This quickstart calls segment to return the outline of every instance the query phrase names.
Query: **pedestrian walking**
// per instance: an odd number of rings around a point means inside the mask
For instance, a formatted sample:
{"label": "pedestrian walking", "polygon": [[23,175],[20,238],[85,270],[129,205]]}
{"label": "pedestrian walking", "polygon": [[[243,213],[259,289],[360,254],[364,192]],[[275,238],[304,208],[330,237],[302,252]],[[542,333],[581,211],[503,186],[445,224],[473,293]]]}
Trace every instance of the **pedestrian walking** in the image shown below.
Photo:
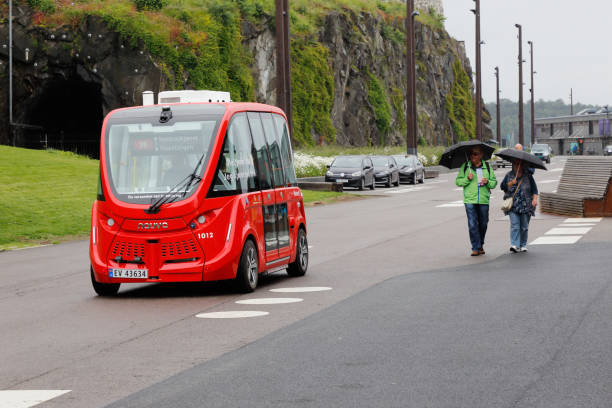
{"label": "pedestrian walking", "polygon": [[504,200],[512,197],[512,206],[508,211],[504,211],[510,218],[510,236],[511,244],[510,251],[514,253],[521,252],[527,252],[528,229],[531,217],[535,215],[535,211],[538,203],[538,198],[539,192],[532,174],[523,160],[513,159],[513,169],[507,173],[502,181],[501,188],[505,192]]}
{"label": "pedestrian walking", "polygon": [[484,245],[489,218],[489,207],[490,191],[496,187],[497,183],[496,177],[489,164],[483,160],[483,148],[476,146],[470,150],[469,160],[462,164],[459,170],[456,180],[456,185],[463,188],[463,199],[467,216],[469,235],[472,249],[471,256],[485,255]]}

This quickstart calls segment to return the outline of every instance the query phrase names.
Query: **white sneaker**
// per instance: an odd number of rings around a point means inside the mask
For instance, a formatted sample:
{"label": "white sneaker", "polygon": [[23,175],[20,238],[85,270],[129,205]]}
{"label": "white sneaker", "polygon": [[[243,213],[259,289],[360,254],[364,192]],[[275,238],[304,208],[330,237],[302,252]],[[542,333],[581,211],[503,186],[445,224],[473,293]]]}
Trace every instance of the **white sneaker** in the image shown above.
{"label": "white sneaker", "polygon": [[528,252],[528,251],[527,247],[521,247],[520,250],[520,252]]}
{"label": "white sneaker", "polygon": [[510,252],[516,253],[520,252],[520,248],[516,246],[512,245],[510,248]]}

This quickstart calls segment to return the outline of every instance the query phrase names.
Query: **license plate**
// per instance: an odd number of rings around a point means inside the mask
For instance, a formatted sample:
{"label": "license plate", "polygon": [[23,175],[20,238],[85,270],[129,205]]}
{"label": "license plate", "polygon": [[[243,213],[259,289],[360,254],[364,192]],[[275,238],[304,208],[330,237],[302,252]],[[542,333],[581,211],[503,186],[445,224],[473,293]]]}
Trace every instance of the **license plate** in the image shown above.
{"label": "license plate", "polygon": [[339,183],[348,183],[349,180],[345,179],[337,179],[336,182]]}
{"label": "license plate", "polygon": [[109,268],[108,270],[110,278],[116,278],[139,279],[148,279],[148,269],[139,269],[117,268]]}

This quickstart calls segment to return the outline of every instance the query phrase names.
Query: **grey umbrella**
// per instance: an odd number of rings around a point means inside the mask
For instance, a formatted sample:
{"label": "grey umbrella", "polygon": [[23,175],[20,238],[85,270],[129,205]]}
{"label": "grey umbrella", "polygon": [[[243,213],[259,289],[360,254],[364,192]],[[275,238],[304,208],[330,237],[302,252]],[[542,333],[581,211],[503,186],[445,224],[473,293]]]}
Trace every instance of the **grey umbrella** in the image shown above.
{"label": "grey umbrella", "polygon": [[506,149],[496,153],[497,156],[502,158],[510,162],[512,162],[516,159],[524,161],[528,167],[540,169],[547,170],[545,165],[539,158],[534,155],[527,152],[521,150],[511,149]]}
{"label": "grey umbrella", "polygon": [[456,144],[446,149],[442,155],[439,164],[450,169],[461,167],[462,164],[468,161],[471,150],[475,147],[480,147],[483,152],[482,160],[485,161],[490,159],[493,152],[494,152],[495,148],[483,142],[476,140],[469,140],[471,141],[461,142]]}

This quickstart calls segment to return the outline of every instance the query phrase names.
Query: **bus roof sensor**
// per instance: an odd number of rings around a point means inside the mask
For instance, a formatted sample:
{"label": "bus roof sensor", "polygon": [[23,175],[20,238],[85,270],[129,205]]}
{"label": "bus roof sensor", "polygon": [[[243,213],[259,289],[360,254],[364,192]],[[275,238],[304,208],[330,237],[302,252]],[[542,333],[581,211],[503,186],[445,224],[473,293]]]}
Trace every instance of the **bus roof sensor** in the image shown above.
{"label": "bus roof sensor", "polygon": [[162,107],[162,110],[159,121],[161,123],[166,123],[171,119],[173,115],[171,110],[169,106],[164,106],[166,107]]}

